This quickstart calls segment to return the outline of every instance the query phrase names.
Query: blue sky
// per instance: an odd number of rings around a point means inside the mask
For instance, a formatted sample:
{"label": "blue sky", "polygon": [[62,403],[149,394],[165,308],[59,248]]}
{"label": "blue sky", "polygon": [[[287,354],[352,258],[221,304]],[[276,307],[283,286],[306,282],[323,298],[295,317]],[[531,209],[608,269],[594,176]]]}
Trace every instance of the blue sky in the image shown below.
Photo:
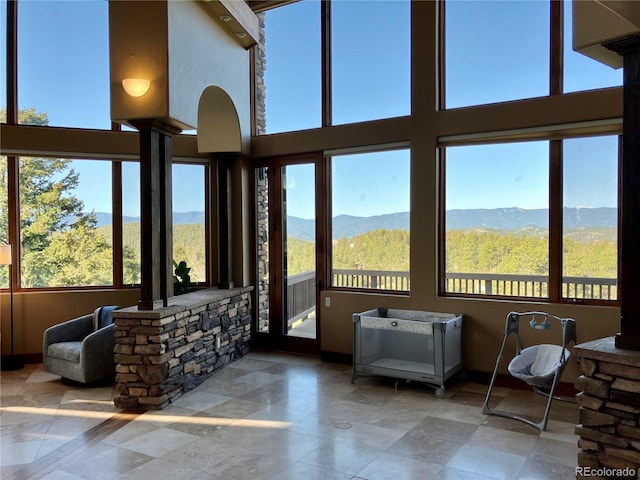
{"label": "blue sky", "polygon": [[[32,107],[49,114],[50,125],[109,128],[109,93],[107,1],[20,1],[19,29],[19,107]],[[548,62],[547,1],[453,1],[447,5],[447,103],[449,107],[509,100],[547,94]],[[410,114],[410,44],[409,3],[403,0],[393,2],[352,0],[339,0],[334,6],[333,50],[334,124]],[[271,132],[320,127],[320,46],[319,1],[306,0],[271,12],[267,19],[267,130]],[[546,144],[514,144],[511,149],[490,148],[450,149],[447,170],[451,180],[457,180],[456,197],[448,196],[448,208],[507,207],[539,208],[546,203]],[[371,201],[373,188],[408,184],[407,151],[343,158],[336,167],[348,182],[335,184],[334,214],[370,215],[408,210],[408,191],[384,202]],[[610,137],[567,147],[573,149],[570,180],[565,182],[565,199],[569,206],[615,206],[615,184],[610,177],[611,155],[616,154]],[[622,74],[570,50],[571,34],[565,34],[565,92],[621,84]],[[110,196],[104,195],[104,163],[81,162],[80,169],[82,186],[77,192],[91,210],[110,211]],[[296,191],[306,195],[306,180],[300,171],[289,186],[289,214],[311,219],[313,210],[301,199],[296,202]],[[202,199],[198,193],[175,207],[177,211],[202,210]],[[135,214],[136,194],[130,193],[125,201],[125,215]],[[178,173],[173,177],[179,189],[191,172]],[[137,182],[129,172],[124,179],[134,189]],[[491,188],[491,195],[480,195],[476,187]],[[565,11],[565,24],[571,29],[570,7]],[[391,176],[379,172],[389,172],[389,161],[394,165]],[[7,0],[0,0],[3,18]],[[487,169],[487,161],[500,167]],[[4,60],[0,62],[0,72],[4,74]],[[55,25],[56,35],[50,33]]]}

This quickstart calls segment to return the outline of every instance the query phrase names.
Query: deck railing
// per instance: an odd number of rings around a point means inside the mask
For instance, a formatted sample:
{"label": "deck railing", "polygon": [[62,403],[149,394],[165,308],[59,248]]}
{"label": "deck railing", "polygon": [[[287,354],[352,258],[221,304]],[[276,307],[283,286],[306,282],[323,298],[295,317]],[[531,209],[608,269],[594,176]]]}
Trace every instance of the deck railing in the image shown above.
{"label": "deck railing", "polygon": [[[527,275],[460,273],[446,273],[446,293],[466,293],[490,295],[534,297],[545,297],[549,296],[548,287],[548,276]],[[564,298],[607,300],[617,300],[617,278],[563,277],[562,294]]]}
{"label": "deck railing", "polygon": [[297,321],[305,318],[315,311],[316,291],[315,293],[316,279],[314,270],[293,275],[287,277],[287,286],[286,297],[288,320],[289,328]]}
{"label": "deck railing", "polygon": [[[474,273],[447,273],[445,291],[449,293],[459,293],[504,296],[535,297],[549,297],[548,277],[535,275],[487,274]],[[337,269],[332,272],[332,287],[339,287],[405,291],[410,291],[409,272],[370,270],[341,270]],[[616,300],[618,295],[616,278],[563,277],[562,294],[564,298],[604,300]],[[306,272],[288,277],[287,304],[290,318],[294,319],[307,315],[315,310],[315,272]]]}
{"label": "deck railing", "polygon": [[405,271],[361,270],[352,270],[334,269],[332,272],[332,286],[337,287],[346,287],[387,290],[410,291],[410,281],[409,272]]}

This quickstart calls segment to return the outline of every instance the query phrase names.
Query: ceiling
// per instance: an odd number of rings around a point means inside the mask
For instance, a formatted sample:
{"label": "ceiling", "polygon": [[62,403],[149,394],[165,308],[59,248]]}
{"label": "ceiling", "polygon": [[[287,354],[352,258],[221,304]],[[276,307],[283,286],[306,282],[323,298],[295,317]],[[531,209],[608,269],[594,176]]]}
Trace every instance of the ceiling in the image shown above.
{"label": "ceiling", "polygon": [[252,10],[257,13],[288,4],[296,2],[300,0],[246,0],[247,3]]}

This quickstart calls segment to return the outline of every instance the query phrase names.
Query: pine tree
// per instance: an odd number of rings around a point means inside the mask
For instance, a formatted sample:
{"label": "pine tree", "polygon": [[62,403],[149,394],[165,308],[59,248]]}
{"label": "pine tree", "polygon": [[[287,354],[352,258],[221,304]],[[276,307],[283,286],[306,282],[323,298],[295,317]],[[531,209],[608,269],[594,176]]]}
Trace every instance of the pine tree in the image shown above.
{"label": "pine tree", "polygon": [[[20,157],[19,166],[20,248],[21,283],[23,287],[52,287],[82,285],[108,285],[112,283],[112,245],[97,230],[97,221],[94,213],[84,213],[84,203],[73,194],[80,181],[79,174],[70,166],[71,160],[59,158],[26,157]],[[0,177],[0,242],[8,244],[8,170],[5,156]],[[45,126],[49,123],[46,113],[37,112],[32,108],[19,111],[19,123],[24,124]],[[6,121],[6,109],[0,112],[0,121]],[[5,272],[4,286],[7,281]]]}

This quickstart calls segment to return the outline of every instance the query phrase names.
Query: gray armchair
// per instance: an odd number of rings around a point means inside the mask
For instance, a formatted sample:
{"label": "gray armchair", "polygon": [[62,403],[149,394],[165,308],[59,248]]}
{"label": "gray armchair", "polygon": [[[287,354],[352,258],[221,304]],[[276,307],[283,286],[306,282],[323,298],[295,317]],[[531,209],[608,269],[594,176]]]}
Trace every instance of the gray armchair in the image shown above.
{"label": "gray armchair", "polygon": [[63,380],[67,379],[82,383],[88,383],[114,376],[115,372],[114,352],[115,336],[115,327],[112,323],[112,311],[121,307],[115,306],[105,306],[97,308],[94,313],[85,315],[50,327],[44,332],[43,343],[43,355],[44,371],[61,376]]}

